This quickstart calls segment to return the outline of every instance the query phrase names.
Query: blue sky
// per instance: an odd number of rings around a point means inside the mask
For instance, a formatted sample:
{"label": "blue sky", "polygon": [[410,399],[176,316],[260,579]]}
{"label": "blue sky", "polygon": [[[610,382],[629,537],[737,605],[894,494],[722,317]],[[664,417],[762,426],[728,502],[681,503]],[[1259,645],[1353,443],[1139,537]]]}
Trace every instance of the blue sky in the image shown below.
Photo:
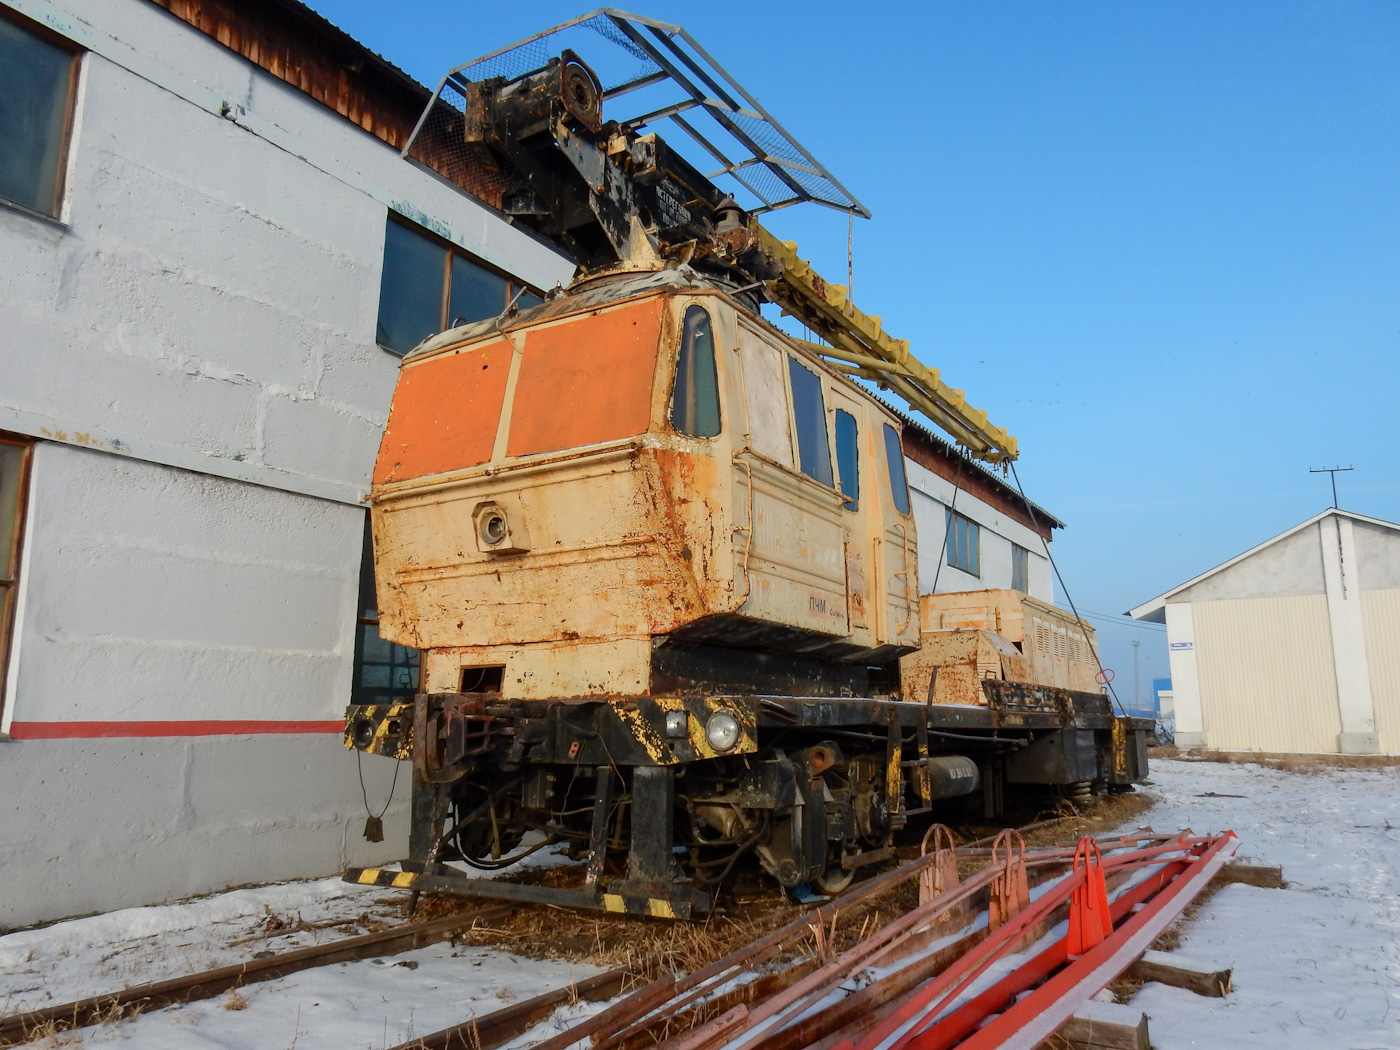
{"label": "blue sky", "polygon": [[[1354,465],[1339,481],[1342,507],[1400,522],[1400,440],[1400,3],[1388,2],[1062,2],[1049,3],[795,4],[638,4],[638,13],[682,24],[874,212],[854,225],[855,300],[1021,440],[1020,475],[1028,494],[1068,523],[1053,548],[1075,602],[1097,614],[1105,662],[1116,667],[1122,696],[1132,691],[1131,637],[1141,639],[1142,688],[1168,671],[1162,631],[1113,625],[1112,617],[1329,506],[1327,475],[1308,475],[1309,466]],[[588,10],[568,3],[446,5],[438,0],[310,0],[323,15],[427,84],[448,68]],[[834,280],[845,279],[846,217],[811,205],[774,214],[768,223]]]}

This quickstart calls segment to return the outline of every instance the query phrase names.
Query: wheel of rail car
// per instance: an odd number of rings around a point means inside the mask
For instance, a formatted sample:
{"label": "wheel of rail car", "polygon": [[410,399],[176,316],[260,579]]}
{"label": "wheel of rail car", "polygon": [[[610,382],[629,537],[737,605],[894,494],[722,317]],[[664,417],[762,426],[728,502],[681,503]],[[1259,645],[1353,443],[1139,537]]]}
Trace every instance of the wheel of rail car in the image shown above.
{"label": "wheel of rail car", "polygon": [[498,798],[495,802],[495,820],[493,821],[486,799],[486,792],[472,785],[462,785],[454,802],[454,819],[457,823],[454,839],[457,847],[465,860],[472,861],[489,861],[496,855],[506,856],[520,844],[525,830],[514,822],[514,799]]}
{"label": "wheel of rail car", "polygon": [[824,894],[833,895],[841,893],[852,884],[855,873],[854,869],[843,868],[839,858],[830,862],[822,873],[815,880],[817,886]]}

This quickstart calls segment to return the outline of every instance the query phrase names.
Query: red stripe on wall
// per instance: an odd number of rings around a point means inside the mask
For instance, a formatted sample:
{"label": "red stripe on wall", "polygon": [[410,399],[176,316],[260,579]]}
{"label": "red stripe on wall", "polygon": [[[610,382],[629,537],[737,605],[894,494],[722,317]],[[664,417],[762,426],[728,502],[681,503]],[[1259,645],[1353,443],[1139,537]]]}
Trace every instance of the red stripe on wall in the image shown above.
{"label": "red stripe on wall", "polygon": [[258,734],[343,733],[344,721],[204,720],[183,721],[118,721],[12,722],[8,734],[14,739],[77,739],[131,737],[181,737]]}

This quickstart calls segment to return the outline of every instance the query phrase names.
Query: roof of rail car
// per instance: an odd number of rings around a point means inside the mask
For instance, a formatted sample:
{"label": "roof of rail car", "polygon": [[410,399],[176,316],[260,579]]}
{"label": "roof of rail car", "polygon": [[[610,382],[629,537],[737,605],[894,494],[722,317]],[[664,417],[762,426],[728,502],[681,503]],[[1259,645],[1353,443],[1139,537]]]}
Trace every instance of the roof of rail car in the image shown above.
{"label": "roof of rail car", "polygon": [[725,299],[755,323],[784,341],[790,350],[818,366],[839,382],[865,397],[875,409],[886,414],[890,422],[905,422],[907,418],[894,410],[872,392],[831,368],[830,364],[796,343],[758,314],[733,298],[729,288],[688,266],[683,265],[602,280],[559,296],[509,317],[502,315],[446,330],[425,340],[404,357],[404,364],[413,363],[491,336],[498,337],[508,332],[660,292],[716,295]]}
{"label": "roof of rail car", "polygon": [[726,288],[689,267],[682,266],[624,276],[585,286],[508,317],[504,315],[449,329],[430,337],[405,356],[405,362],[417,360],[489,335],[534,325],[545,321],[595,309],[659,291],[726,293]]}

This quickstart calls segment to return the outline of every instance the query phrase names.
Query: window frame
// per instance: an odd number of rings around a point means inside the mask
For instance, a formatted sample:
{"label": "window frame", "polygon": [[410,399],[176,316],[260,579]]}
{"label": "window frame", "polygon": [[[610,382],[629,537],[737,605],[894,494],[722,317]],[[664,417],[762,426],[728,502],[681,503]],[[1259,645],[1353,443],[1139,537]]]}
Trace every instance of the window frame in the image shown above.
{"label": "window frame", "polygon": [[[1011,589],[1029,593],[1030,550],[1012,541],[1012,560]],[[1021,586],[1018,586],[1018,576]]]}
{"label": "window frame", "polygon": [[[65,112],[59,134],[60,138],[54,169],[54,192],[50,203],[52,211],[39,211],[27,205],[0,194],[0,206],[40,219],[65,225],[62,218],[63,205],[66,197],[72,134],[75,122],[81,60],[85,50],[73,41],[62,36],[45,26],[8,7],[0,5],[0,18],[26,32],[70,54]],[[4,694],[0,693],[0,705]]]}
{"label": "window frame", "polygon": [[[714,316],[700,302],[692,302],[685,305],[681,313],[679,338],[677,346],[667,413],[667,421],[672,431],[679,436],[690,439],[712,441],[723,433],[723,407],[722,386],[719,374],[719,360],[720,356]],[[709,332],[710,350],[710,374],[713,380],[715,426],[714,433],[691,433],[680,426],[677,419],[677,397],[682,377],[682,360],[687,351],[687,340],[690,330],[690,319],[697,313],[702,316]],[[693,379],[696,369],[692,367],[689,373]]]}
{"label": "window frame", "polygon": [[[836,479],[831,428],[827,421],[828,401],[823,380],[824,374],[821,369],[812,367],[796,354],[787,353],[786,379],[788,390],[788,403],[792,428],[792,445],[794,453],[794,468],[796,472],[822,486],[840,494]],[[813,377],[815,384],[819,410],[816,414],[822,434],[822,445],[810,448],[815,455],[819,450],[825,454],[820,457],[825,463],[825,479],[807,471],[804,466],[803,430],[799,421],[799,399],[794,368],[801,368]],[[820,462],[813,467],[821,467]]]}
{"label": "window frame", "polygon": [[[374,584],[372,527],[370,521],[370,513],[366,511],[361,557],[357,574],[356,614],[349,702],[352,706],[402,702],[407,696],[390,696],[366,699],[361,692],[361,672],[366,662],[362,627],[373,626],[377,630],[380,620]],[[381,638],[387,646],[416,654],[417,658],[414,668],[413,696],[421,691],[423,676],[421,651],[386,640]],[[367,571],[371,589],[374,594],[373,615],[368,617],[364,586]],[[391,661],[388,665],[392,669],[396,665]]]}
{"label": "window frame", "polygon": [[[912,515],[912,501],[904,459],[901,431],[888,421],[882,421],[883,428],[882,433],[885,449],[885,457],[886,475],[893,505],[896,512],[906,517]],[[895,478],[896,468],[899,476]]]}
{"label": "window frame", "polygon": [[[946,532],[945,537],[945,556],[947,566],[981,579],[980,564],[980,523],[947,507],[945,513]],[[961,538],[958,527],[961,523]]]}
{"label": "window frame", "polygon": [[[381,264],[379,302],[376,312],[376,346],[400,359],[412,351],[412,347],[401,351],[379,341],[378,328],[384,293],[384,273],[387,268],[388,224],[392,223],[445,250],[437,332],[432,334],[439,334],[452,328],[451,306],[453,261],[459,258],[485,271],[503,279],[506,283],[506,293],[502,313],[518,295],[531,294],[544,301],[544,292],[505,270],[489,263],[462,247],[391,209],[387,209],[384,247],[381,253]],[[463,324],[476,323],[468,321]]]}
{"label": "window frame", "polygon": [[7,559],[0,563],[0,715],[4,712],[7,701],[7,688],[18,607],[18,596],[23,570],[22,560],[35,442],[31,439],[0,431],[0,444],[20,448],[20,467],[14,514],[14,522],[9,551],[1,552]]}
{"label": "window frame", "polygon": [[[859,511],[860,497],[860,455],[859,422],[854,414],[838,406],[834,407],[833,441],[835,445],[836,484],[837,490],[844,497],[844,509],[849,512]],[[843,463],[842,420],[843,415],[850,422],[849,427],[850,433],[851,475],[849,479]],[[848,483],[853,491],[847,491]]]}

